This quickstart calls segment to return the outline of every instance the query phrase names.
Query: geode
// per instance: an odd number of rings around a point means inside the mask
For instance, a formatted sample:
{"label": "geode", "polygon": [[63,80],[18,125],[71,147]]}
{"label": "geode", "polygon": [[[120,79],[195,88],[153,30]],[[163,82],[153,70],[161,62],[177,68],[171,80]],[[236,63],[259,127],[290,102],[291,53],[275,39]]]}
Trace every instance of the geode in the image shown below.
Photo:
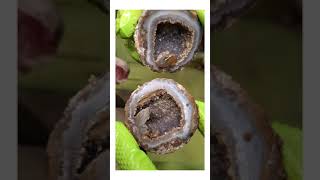
{"label": "geode", "polygon": [[198,111],[194,98],[189,94],[183,86],[170,79],[158,78],[144,84],[134,91],[127,102],[125,108],[125,124],[143,149],[147,151],[159,154],[163,154],[172,152],[182,147],[182,145],[188,142],[198,127],[198,122],[199,118]]}
{"label": "geode", "polygon": [[282,142],[279,136],[272,130],[271,124],[267,118],[265,113],[259,106],[252,102],[244,90],[226,74],[214,67],[211,72],[211,104],[210,108],[211,116],[211,144],[213,147],[211,154],[211,178],[221,180],[283,180],[287,178],[282,159]]}
{"label": "geode", "polygon": [[202,40],[203,30],[199,22],[197,15],[191,11],[158,10],[149,10],[143,12],[137,25],[134,36],[135,46],[140,56],[140,59],[144,65],[149,67],[152,71],[160,72],[164,71],[173,72],[179,70],[184,66],[191,61]]}
{"label": "geode", "polygon": [[51,180],[78,180],[93,179],[97,180],[102,179],[107,179],[109,176],[109,93],[109,78],[107,74],[98,79],[94,78],[90,79],[90,83],[85,88],[81,90],[71,99],[62,119],[57,124],[50,136],[47,148],[49,160],[49,176]]}

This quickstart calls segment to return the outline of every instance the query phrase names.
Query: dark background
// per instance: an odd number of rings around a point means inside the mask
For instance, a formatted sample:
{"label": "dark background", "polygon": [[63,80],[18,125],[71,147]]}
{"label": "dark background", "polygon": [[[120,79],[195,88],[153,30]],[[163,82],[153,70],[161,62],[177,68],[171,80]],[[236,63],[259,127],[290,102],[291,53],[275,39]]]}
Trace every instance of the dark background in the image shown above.
{"label": "dark background", "polygon": [[254,7],[249,10],[228,29],[211,34],[211,54],[212,58],[211,63],[217,66],[233,77],[248,93],[253,100],[264,108],[273,121],[280,121],[295,127],[302,128],[302,28],[301,1],[285,0],[280,1],[272,0],[260,0]]}

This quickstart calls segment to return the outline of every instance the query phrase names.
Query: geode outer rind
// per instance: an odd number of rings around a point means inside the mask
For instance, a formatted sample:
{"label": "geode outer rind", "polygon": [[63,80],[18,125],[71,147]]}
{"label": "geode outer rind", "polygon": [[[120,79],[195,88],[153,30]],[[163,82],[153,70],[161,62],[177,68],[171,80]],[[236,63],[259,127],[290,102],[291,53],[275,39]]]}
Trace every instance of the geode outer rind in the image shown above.
{"label": "geode outer rind", "polygon": [[[198,109],[196,105],[193,97],[186,91],[184,87],[170,79],[158,78],[144,84],[136,89],[131,95],[125,106],[125,124],[131,132],[139,144],[143,149],[147,151],[152,152],[159,154],[164,154],[172,152],[180,148],[189,141],[192,136],[198,127],[198,122],[199,118]],[[181,122],[179,128],[174,128],[157,137],[149,138],[145,137],[140,125],[135,115],[137,112],[137,107],[139,103],[143,100],[148,98],[151,94],[159,90],[163,90],[173,97],[174,100],[181,110]]]}
{"label": "geode outer rind", "polygon": [[256,1],[257,0],[215,0],[211,2],[210,7],[211,5],[210,16],[210,20],[211,30],[222,30],[231,26],[233,23],[235,19],[242,15],[249,9],[255,5]]}
{"label": "geode outer rind", "polygon": [[[190,11],[160,10],[148,10],[143,12],[136,27],[134,36],[135,46],[140,57],[141,62],[152,70],[158,72],[166,71],[170,72],[174,72],[180,70],[184,66],[191,61],[202,40],[203,30],[199,22],[198,18],[196,14]],[[160,47],[160,45],[165,43],[159,39],[156,45],[156,37],[161,35],[157,35],[157,30],[160,24],[166,24],[170,25],[174,25],[185,30],[181,31],[180,29],[168,30],[168,32],[161,32],[164,34],[169,34],[170,31],[175,31],[182,36],[174,35],[169,40],[173,43],[172,48],[168,48],[167,51],[162,52],[155,54],[155,48],[158,43]],[[184,46],[180,52],[173,53],[174,49],[178,49],[178,46]],[[164,65],[160,64],[155,61],[165,59]],[[176,38],[179,43],[174,42],[172,41]],[[185,34],[181,33],[184,32]]]}

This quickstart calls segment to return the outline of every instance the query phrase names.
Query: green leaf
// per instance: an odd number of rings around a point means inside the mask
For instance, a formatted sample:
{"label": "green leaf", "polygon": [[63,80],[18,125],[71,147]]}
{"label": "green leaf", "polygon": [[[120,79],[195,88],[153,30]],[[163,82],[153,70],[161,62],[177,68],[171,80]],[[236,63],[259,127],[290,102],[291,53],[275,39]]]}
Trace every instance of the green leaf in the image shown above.
{"label": "green leaf", "polygon": [[116,121],[116,158],[117,166],[119,169],[126,170],[156,170],[156,168],[148,156],[140,149],[138,144],[131,133],[130,132],[121,121]]}
{"label": "green leaf", "polygon": [[197,100],[196,99],[196,103],[198,107],[199,113],[199,128],[198,128],[202,135],[204,135],[205,127],[204,129],[205,125],[204,123],[205,121],[205,106],[204,102]]}
{"label": "green leaf", "polygon": [[279,134],[283,141],[283,149],[284,163],[286,171],[288,175],[288,180],[302,180],[303,172],[302,161],[303,157],[302,152],[302,131],[299,129],[283,124],[277,122],[273,122],[273,127],[278,134]]}
{"label": "green leaf", "polygon": [[142,13],[142,10],[119,10],[118,12],[117,10],[116,28],[116,33],[122,38],[126,38],[124,39],[130,38],[133,36],[135,29],[135,28]]}
{"label": "green leaf", "polygon": [[197,14],[200,21],[203,26],[204,26],[205,22],[205,11],[203,10],[197,10]]}

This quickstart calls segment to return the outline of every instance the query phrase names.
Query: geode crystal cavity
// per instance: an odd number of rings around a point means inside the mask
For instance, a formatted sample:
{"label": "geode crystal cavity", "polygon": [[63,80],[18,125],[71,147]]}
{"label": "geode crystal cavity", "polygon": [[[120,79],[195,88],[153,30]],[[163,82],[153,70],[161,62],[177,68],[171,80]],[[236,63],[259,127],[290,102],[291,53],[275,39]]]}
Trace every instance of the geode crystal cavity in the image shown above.
{"label": "geode crystal cavity", "polygon": [[181,85],[170,79],[158,78],[144,84],[134,91],[127,102],[125,108],[125,117],[126,115],[125,123],[140,145],[144,150],[160,154],[170,153],[182,147],[186,143],[188,142],[198,127],[198,119],[199,121],[198,109],[192,96]]}
{"label": "geode crystal cavity", "polygon": [[151,70],[159,72],[165,71],[172,72],[179,70],[189,62],[191,61],[202,40],[203,30],[199,22],[197,15],[191,11],[160,10],[151,10],[147,11],[144,11],[140,18],[134,35],[135,45],[140,57],[140,59],[144,65],[148,66]]}

